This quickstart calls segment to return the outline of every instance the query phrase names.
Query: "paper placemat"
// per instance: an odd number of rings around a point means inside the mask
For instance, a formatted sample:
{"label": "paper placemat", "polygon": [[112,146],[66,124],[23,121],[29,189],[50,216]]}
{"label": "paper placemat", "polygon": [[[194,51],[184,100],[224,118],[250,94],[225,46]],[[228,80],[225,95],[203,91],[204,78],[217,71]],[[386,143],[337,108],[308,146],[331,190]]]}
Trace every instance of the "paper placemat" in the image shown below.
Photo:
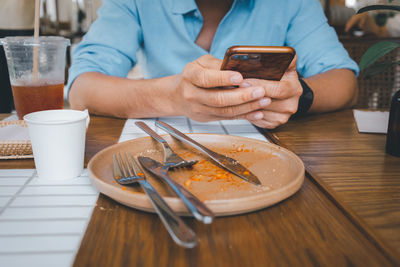
{"label": "paper placemat", "polygon": [[354,117],[358,128],[359,133],[387,133],[387,130],[389,118],[389,112],[379,111],[369,111],[357,110],[353,110]]}
{"label": "paper placemat", "polygon": [[233,135],[256,139],[269,142],[248,120],[228,120],[205,122],[198,122],[183,116],[179,116],[175,117],[165,117],[145,119],[128,119],[125,124],[118,143],[125,141],[134,139],[149,135],[135,125],[135,121],[143,121],[158,134],[165,134],[167,133],[155,126],[155,121],[159,120],[167,123],[184,133],[203,133],[222,134]]}
{"label": "paper placemat", "polygon": [[[91,184],[86,169],[78,178],[63,180],[51,180],[38,178],[36,171],[32,169],[0,169],[0,265],[10,267],[24,267],[45,266],[71,267],[85,232],[98,196],[98,192]],[[109,210],[100,206],[100,210],[107,211]]]}

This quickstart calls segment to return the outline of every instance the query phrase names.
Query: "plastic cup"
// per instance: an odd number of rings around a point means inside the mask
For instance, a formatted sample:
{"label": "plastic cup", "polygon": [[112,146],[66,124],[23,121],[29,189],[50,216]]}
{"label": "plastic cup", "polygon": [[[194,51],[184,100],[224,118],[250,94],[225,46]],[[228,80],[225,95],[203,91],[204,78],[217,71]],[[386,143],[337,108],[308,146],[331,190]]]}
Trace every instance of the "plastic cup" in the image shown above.
{"label": "plastic cup", "polygon": [[29,134],[31,141],[35,165],[39,178],[52,180],[71,179],[80,175],[83,170],[84,162],[84,157],[86,128],[89,121],[89,117],[87,112],[74,110],[50,110],[31,113],[24,116],[24,120],[27,122]]}
{"label": "plastic cup", "polygon": [[66,47],[71,44],[67,38],[51,36],[49,37],[41,37],[37,38],[29,37],[7,37],[0,40],[0,42],[4,47],[10,78],[16,111],[20,119],[25,115],[29,113],[42,110],[57,109],[62,109],[64,102],[63,93],[65,77],[65,61]]}

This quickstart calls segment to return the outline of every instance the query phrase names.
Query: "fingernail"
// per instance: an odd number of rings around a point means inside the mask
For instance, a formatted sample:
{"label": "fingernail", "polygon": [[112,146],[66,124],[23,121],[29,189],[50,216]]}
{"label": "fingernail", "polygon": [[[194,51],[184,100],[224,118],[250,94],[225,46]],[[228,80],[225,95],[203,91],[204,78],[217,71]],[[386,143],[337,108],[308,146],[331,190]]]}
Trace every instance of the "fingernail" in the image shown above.
{"label": "fingernail", "polygon": [[256,120],[259,120],[263,118],[263,114],[260,112],[256,112],[258,113],[255,113],[253,117],[255,121]]}
{"label": "fingernail", "polygon": [[253,98],[256,99],[264,96],[265,92],[263,88],[259,87],[258,87],[254,89],[253,92]]}
{"label": "fingernail", "polygon": [[259,105],[263,107],[267,106],[271,103],[271,99],[269,98],[265,98],[261,99],[259,103],[261,104]]}
{"label": "fingernail", "polygon": [[233,75],[232,75],[230,79],[232,83],[237,84],[241,82],[242,80],[242,78],[240,74],[235,74]]}
{"label": "fingernail", "polygon": [[252,85],[248,82],[243,82],[241,85],[241,87],[249,87]]}

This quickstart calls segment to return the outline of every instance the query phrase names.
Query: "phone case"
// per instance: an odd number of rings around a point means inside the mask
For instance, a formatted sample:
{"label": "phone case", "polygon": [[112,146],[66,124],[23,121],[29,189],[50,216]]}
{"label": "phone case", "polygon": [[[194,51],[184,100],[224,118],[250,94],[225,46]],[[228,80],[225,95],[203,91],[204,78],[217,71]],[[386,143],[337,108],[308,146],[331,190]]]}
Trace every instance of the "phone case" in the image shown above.
{"label": "phone case", "polygon": [[290,47],[286,47],[278,46],[280,47],[266,46],[233,46],[228,49],[224,58],[221,69],[224,70],[232,70],[240,72],[244,78],[254,78],[279,81],[295,56],[295,50]]}

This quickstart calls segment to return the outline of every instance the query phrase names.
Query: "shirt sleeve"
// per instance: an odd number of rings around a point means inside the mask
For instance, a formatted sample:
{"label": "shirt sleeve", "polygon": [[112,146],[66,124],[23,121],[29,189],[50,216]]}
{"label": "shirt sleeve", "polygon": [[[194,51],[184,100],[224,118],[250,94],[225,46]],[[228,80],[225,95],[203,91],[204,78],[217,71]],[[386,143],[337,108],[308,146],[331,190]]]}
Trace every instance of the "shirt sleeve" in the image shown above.
{"label": "shirt sleeve", "polygon": [[137,63],[136,53],[140,46],[142,37],[140,24],[135,2],[131,0],[103,0],[103,4],[99,11],[97,20],[93,23],[88,32],[73,52],[72,64],[69,70],[69,75],[67,88],[69,89],[75,79],[81,74],[87,72],[98,72],[109,75],[115,76],[126,77],[131,68]]}
{"label": "shirt sleeve", "polygon": [[328,23],[319,1],[313,0],[302,0],[295,11],[295,14],[290,22],[286,39],[286,44],[293,47],[297,51],[298,59],[297,67],[298,71],[303,77],[307,77],[334,69],[344,68],[352,70],[358,76],[359,70],[357,64],[350,58],[347,52],[339,41],[335,31]]}

